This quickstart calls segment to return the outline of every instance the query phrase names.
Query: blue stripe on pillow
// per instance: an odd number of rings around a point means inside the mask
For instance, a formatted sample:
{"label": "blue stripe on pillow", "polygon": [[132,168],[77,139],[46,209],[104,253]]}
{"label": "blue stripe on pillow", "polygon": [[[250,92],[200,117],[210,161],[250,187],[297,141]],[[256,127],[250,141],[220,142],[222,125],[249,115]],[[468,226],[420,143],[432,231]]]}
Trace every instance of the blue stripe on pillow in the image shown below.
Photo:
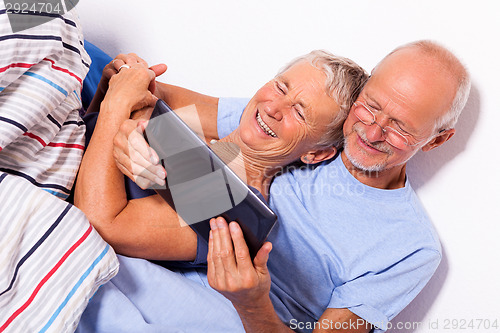
{"label": "blue stripe on pillow", "polygon": [[88,269],[84,273],[69,293],[65,299],[57,309],[51,317],[47,323],[38,333],[43,333],[47,331],[47,330],[52,324],[63,309],[67,304],[71,298],[96,266],[104,257],[109,250],[109,243],[98,257],[94,261]]}

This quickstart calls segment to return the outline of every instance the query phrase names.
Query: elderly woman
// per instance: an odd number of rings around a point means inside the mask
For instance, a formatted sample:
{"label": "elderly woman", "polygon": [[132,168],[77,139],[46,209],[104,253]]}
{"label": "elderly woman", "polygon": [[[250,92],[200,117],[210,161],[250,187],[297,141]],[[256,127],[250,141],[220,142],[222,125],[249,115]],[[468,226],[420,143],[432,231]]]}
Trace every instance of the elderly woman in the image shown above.
{"label": "elderly woman", "polygon": [[[240,177],[257,190],[267,199],[271,182],[275,174],[291,163],[299,161],[310,164],[318,163],[334,156],[342,141],[342,126],[349,109],[367,78],[363,69],[348,59],[337,57],[323,51],[314,51],[307,55],[296,59],[257,92],[245,108],[238,128],[219,142],[228,144],[217,144],[215,150],[223,154],[235,147],[240,151],[230,166]],[[154,104],[156,98],[150,91],[156,73],[140,61],[138,63],[120,67],[119,73],[111,77],[108,90],[100,106],[100,111],[92,138],[83,159],[76,185],[75,204],[83,210],[104,239],[110,243],[118,253],[147,259],[192,261],[197,255],[197,236],[191,228],[179,224],[179,218],[175,210],[158,195],[128,200],[123,175],[115,164],[113,156],[113,139],[121,124],[135,111]],[[107,67],[116,68],[123,61],[116,61]],[[148,119],[150,110],[141,116]]]}

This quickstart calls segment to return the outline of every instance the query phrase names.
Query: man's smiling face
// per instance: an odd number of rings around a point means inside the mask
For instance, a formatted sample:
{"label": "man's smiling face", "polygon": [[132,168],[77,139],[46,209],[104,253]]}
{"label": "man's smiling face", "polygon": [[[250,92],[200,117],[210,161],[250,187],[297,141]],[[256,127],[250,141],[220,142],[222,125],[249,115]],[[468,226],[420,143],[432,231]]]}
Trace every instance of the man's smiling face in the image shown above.
{"label": "man's smiling face", "polygon": [[[423,54],[415,48],[408,48],[396,52],[383,60],[375,70],[358,98],[358,103],[352,107],[344,126],[345,145],[344,150],[346,157],[355,168],[366,171],[382,171],[403,165],[420,149],[435,137],[434,126],[437,119],[448,111],[455,96],[457,84],[455,79],[444,70],[439,62],[427,55]],[[374,114],[376,123],[371,124],[364,124],[354,112],[355,108],[361,105],[367,106]],[[395,145],[387,140],[387,127],[400,133],[407,139],[408,145]]]}

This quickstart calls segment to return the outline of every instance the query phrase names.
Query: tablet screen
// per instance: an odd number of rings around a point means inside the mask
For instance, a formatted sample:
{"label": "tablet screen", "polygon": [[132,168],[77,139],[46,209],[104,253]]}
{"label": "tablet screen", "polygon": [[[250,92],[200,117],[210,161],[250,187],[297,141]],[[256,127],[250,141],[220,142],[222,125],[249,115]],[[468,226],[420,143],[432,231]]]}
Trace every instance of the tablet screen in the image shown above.
{"label": "tablet screen", "polygon": [[210,228],[209,221],[212,217],[223,216],[228,221],[235,221],[239,223],[242,229],[252,257],[256,254],[274,225],[277,217],[267,205],[261,196],[257,195],[215,154],[205,142],[182,121],[164,101],[158,100],[145,132],[145,136],[149,144],[157,153],[167,172],[166,185],[161,188],[157,185],[153,187],[176,211],[184,221],[208,242]]}

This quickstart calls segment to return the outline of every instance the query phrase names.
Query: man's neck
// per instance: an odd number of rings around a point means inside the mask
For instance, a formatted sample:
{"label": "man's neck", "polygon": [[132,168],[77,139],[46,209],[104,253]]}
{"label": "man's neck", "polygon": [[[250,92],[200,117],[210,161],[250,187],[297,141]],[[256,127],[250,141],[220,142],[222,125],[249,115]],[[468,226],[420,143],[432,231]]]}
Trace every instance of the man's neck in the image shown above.
{"label": "man's neck", "polygon": [[376,172],[371,172],[365,171],[355,167],[349,160],[346,155],[344,150],[342,151],[341,156],[342,161],[349,172],[359,181],[365,185],[381,189],[396,189],[401,188],[405,186],[406,176],[406,164],[396,167],[389,169]]}

